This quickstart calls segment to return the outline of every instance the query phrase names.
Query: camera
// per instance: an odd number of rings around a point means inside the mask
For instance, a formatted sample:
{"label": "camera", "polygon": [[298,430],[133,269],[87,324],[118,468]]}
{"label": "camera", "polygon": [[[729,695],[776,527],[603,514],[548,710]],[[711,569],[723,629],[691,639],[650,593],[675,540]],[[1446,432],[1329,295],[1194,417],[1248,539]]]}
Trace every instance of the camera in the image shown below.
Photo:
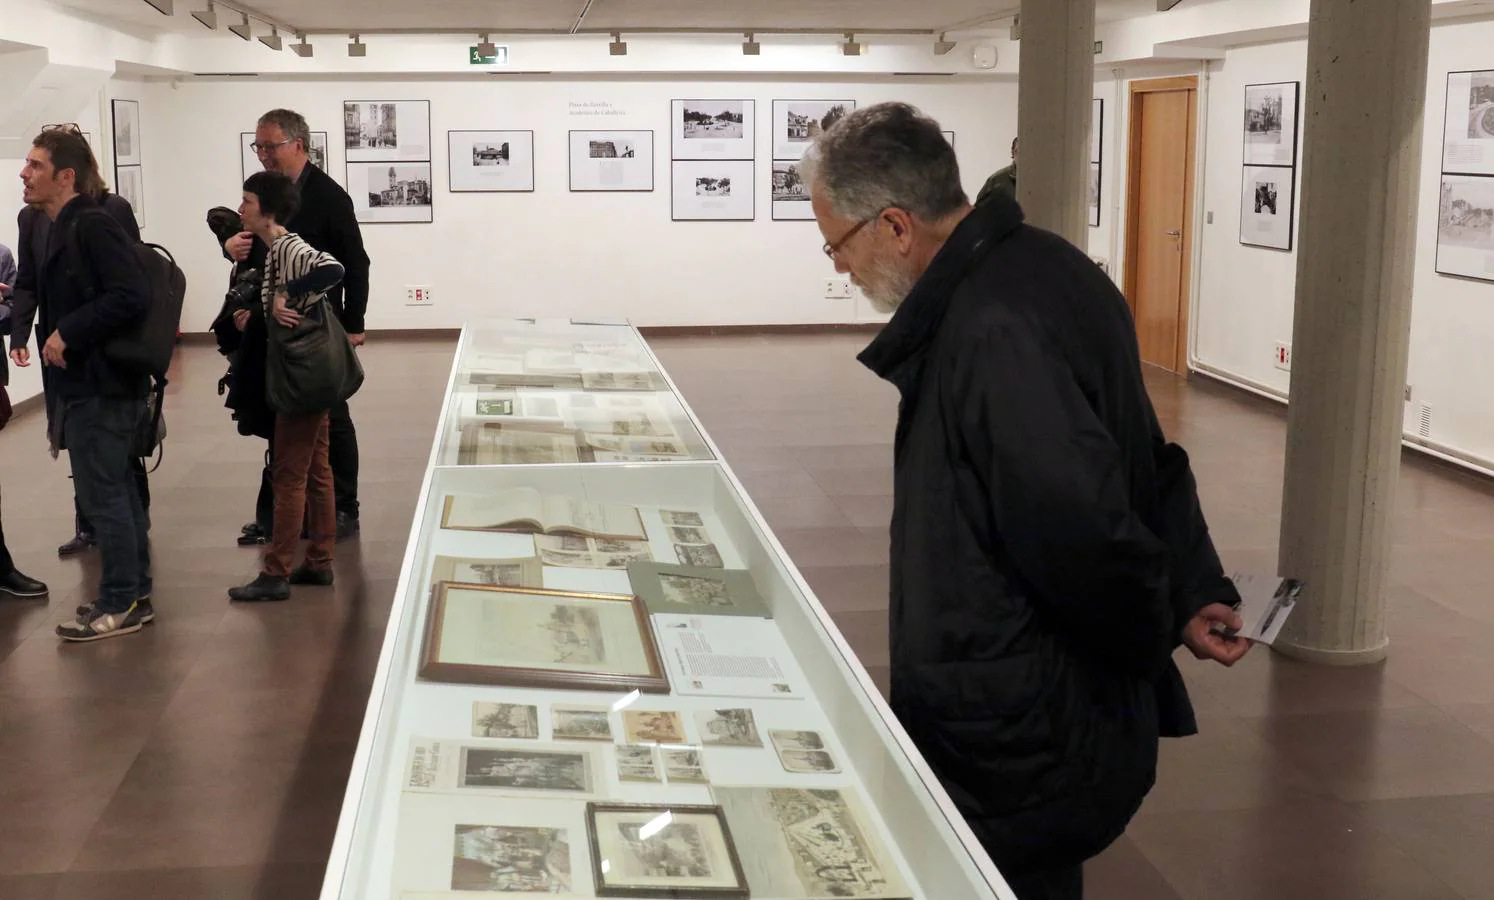
{"label": "camera", "polygon": [[225,308],[232,312],[247,309],[253,309],[261,305],[261,271],[255,268],[248,268],[238,273],[225,298]]}

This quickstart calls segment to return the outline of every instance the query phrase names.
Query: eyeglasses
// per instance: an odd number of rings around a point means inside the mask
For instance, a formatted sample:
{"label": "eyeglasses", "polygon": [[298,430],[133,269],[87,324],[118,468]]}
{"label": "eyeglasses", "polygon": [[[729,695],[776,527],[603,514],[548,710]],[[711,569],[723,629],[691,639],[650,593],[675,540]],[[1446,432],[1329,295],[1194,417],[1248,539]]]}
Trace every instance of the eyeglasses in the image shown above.
{"label": "eyeglasses", "polygon": [[256,142],[250,144],[250,148],[257,154],[273,150],[281,146],[287,145],[293,141],[286,139],[285,141],[264,143]]}
{"label": "eyeglasses", "polygon": [[76,123],[62,123],[60,124],[49,124],[42,127],[42,132],[57,131],[62,131],[71,133],[80,136],[84,134]]}
{"label": "eyeglasses", "polygon": [[881,210],[876,215],[861,221],[852,228],[838,241],[833,245],[827,242],[821,249],[832,262],[836,261],[838,252],[858,233],[869,224],[881,217]]}

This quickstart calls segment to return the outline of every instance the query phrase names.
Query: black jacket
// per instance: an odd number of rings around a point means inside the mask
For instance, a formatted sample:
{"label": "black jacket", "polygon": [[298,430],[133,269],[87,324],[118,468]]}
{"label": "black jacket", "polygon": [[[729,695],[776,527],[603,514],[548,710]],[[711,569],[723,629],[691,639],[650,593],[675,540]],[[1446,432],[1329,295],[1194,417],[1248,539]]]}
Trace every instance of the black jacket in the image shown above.
{"label": "black jacket", "polygon": [[1183,624],[1207,603],[1236,599],[1208,537],[1185,453],[1165,442],[1142,381],[1134,328],[1126,303],[1107,277],[1080,251],[1055,236],[1025,225],[1016,202],[998,191],[971,213],[861,360],[902,392],[896,440],[891,565],[891,697],[892,707],[998,866],[1011,874],[1078,864],[1118,838],[1154,782],[1159,734],[1188,735],[1197,729],[1173,659]]}
{"label": "black jacket", "polygon": [[[36,297],[42,341],[56,330],[67,346],[64,357],[68,367],[47,372],[46,391],[60,400],[100,395],[129,395],[143,393],[147,379],[121,371],[103,358],[102,347],[143,318],[150,303],[149,277],[134,254],[130,234],[91,197],[80,195],[67,204],[50,227],[42,262],[31,277],[21,276],[19,287]],[[62,236],[74,229],[83,271],[72,271]],[[84,285],[91,285],[96,294],[91,301],[85,295]]]}
{"label": "black jacket", "polygon": [[[315,249],[328,253],[344,265],[345,271],[343,282],[328,294],[328,300],[346,331],[352,335],[365,332],[365,318],[368,302],[370,261],[366,253],[351,197],[337,182],[313,164],[308,162],[299,181],[301,200],[299,211],[289,222],[281,223],[290,231],[299,235]],[[247,265],[264,271],[267,248],[256,237]]]}

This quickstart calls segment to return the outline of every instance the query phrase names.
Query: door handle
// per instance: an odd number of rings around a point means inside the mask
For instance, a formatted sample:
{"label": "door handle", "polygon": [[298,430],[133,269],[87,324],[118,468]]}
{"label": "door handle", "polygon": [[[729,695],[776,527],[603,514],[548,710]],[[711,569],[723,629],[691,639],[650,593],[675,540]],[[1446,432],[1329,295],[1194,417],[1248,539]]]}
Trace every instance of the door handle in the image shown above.
{"label": "door handle", "polygon": [[1170,230],[1166,232],[1167,236],[1177,237],[1181,237],[1181,230]]}

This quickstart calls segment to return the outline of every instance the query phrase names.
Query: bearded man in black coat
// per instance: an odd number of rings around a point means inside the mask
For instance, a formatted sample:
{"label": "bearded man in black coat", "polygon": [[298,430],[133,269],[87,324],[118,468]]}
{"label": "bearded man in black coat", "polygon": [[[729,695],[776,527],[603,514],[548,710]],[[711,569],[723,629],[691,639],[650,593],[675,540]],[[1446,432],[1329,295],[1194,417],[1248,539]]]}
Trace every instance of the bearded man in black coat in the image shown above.
{"label": "bearded man in black coat", "polygon": [[1143,383],[1134,325],[1124,298],[1088,256],[1059,237],[1025,224],[1017,201],[1001,193],[972,208],[962,188],[956,158],[937,123],[906,104],[887,103],[855,111],[815,140],[803,168],[827,255],[891,320],[859,360],[900,390],[891,535],[891,707],[1021,900],[1071,900],[1082,897],[1082,864],[1120,837],[1155,781],[1159,737],[1196,734],[1196,723],[1173,653],[1184,644],[1199,658],[1232,666],[1250,646],[1218,629],[1240,627],[1236,593],[1213,549],[1185,452],[1165,440]]}

